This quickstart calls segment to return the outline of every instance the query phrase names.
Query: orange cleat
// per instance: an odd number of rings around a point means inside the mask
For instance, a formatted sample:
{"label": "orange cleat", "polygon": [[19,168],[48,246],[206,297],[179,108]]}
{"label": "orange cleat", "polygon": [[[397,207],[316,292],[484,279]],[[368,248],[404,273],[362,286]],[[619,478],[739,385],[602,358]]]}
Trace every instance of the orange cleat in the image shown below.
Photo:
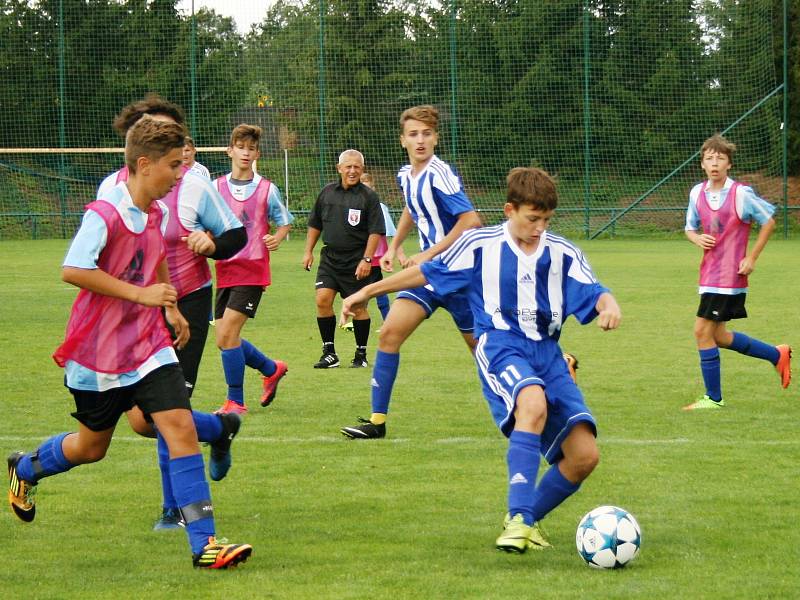
{"label": "orange cleat", "polygon": [[775,367],[781,378],[781,384],[784,389],[788,387],[791,381],[791,362],[792,350],[790,346],[786,344],[777,345],[776,347],[779,352],[779,358]]}
{"label": "orange cleat", "polygon": [[260,401],[261,407],[266,407],[270,405],[276,394],[278,384],[288,371],[288,365],[283,361],[279,360],[275,360],[276,370],[271,376],[263,376],[263,392]]}

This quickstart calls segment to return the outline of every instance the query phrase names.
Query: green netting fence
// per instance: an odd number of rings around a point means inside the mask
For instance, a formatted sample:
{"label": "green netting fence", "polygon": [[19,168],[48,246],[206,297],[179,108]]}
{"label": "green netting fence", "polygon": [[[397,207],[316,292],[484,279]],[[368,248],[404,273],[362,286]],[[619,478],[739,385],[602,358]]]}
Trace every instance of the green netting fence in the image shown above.
{"label": "green netting fence", "polygon": [[516,165],[538,165],[558,176],[561,201],[555,229],[576,237],[677,235],[682,231],[688,189],[702,177],[697,152],[704,138],[720,130],[740,147],[732,173],[778,206],[777,218],[784,236],[797,234],[800,193],[786,173],[786,0],[619,0],[615,1],[531,0],[338,0],[255,2],[228,0],[219,10],[248,15],[253,25],[244,31],[232,18],[196,3],[171,0],[0,0],[0,239],[71,236],[100,179],[121,164],[120,141],[110,124],[121,107],[154,91],[184,107],[200,160],[217,176],[229,168],[224,150],[230,130],[241,121],[259,125],[266,131],[258,169],[282,189],[300,225],[322,184],[334,178],[337,153],[353,146],[364,153],[381,195],[397,213],[402,207],[393,176],[406,159],[399,144],[398,115],[411,104],[434,103],[443,115],[438,154],[458,168],[468,193],[488,223],[501,219],[505,173]]}

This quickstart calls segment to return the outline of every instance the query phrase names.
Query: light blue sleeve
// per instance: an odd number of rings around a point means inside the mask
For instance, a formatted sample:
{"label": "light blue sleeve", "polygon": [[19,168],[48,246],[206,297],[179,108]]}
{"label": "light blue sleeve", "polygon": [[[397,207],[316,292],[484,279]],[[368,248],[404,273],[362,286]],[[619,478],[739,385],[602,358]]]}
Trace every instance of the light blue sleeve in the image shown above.
{"label": "light blue sleeve", "polygon": [[685,231],[696,231],[701,229],[701,221],[697,207],[697,195],[695,194],[693,189],[690,193],[688,206],[686,216]]}
{"label": "light blue sleeve", "polygon": [[217,237],[229,230],[239,228],[243,226],[241,222],[234,214],[214,185],[210,183],[202,186],[202,194],[197,206],[197,220],[204,230],[208,231]]}
{"label": "light blue sleeve", "polygon": [[294,217],[283,204],[281,194],[277,186],[273,184],[270,187],[268,202],[268,219],[278,227],[289,225],[294,222]]}
{"label": "light blue sleeve", "polygon": [[84,215],[79,229],[72,241],[61,266],[88,269],[96,269],[100,253],[106,245],[107,237],[107,227],[105,222],[99,214],[92,210],[88,210]]}
{"label": "light blue sleeve", "polygon": [[394,237],[396,234],[396,228],[392,220],[392,218],[388,208],[384,203],[380,203],[381,208],[383,213],[385,224],[385,237]]}
{"label": "light blue sleeve", "polygon": [[740,190],[742,202],[742,213],[741,217],[743,221],[748,222],[756,221],[760,225],[764,225],[773,215],[775,211],[775,206],[757,195],[755,191],[749,186],[742,186]]}

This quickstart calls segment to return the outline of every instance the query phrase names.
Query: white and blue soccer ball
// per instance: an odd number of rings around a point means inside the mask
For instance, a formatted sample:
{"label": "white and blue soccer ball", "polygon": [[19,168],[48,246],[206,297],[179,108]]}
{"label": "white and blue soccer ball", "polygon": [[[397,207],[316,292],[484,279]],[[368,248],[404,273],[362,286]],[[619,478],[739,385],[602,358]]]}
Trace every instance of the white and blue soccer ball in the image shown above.
{"label": "white and blue soccer ball", "polygon": [[638,555],[641,544],[641,531],[637,521],[630,513],[621,508],[613,506],[601,506],[589,512],[581,520],[576,531],[576,544],[579,555],[592,567],[606,569],[614,569],[623,567]]}

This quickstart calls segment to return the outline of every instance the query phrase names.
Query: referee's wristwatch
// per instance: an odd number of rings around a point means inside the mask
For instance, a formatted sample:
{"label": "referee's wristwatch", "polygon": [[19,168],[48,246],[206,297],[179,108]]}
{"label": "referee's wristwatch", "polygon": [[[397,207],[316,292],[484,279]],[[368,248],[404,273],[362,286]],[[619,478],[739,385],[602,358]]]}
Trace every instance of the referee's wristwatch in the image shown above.
{"label": "referee's wristwatch", "polygon": [[371,264],[372,260],[372,257],[366,256],[362,258],[363,261],[369,264]]}

